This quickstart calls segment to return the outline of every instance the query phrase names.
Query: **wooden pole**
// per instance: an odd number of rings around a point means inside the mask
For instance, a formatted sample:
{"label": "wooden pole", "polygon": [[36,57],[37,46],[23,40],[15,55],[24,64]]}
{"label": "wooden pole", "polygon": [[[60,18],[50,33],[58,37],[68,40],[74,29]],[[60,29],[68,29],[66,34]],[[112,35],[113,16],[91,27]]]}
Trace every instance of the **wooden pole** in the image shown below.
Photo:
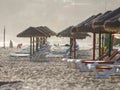
{"label": "wooden pole", "polygon": [[39,38],[39,43],[38,46],[40,50],[40,36]]}
{"label": "wooden pole", "polygon": [[103,56],[105,52],[104,51],[104,35],[102,35],[102,54]]}
{"label": "wooden pole", "polygon": [[109,35],[109,58],[111,54],[112,45],[112,41],[111,32]]}
{"label": "wooden pole", "polygon": [[76,39],[75,38],[73,39],[74,43],[74,60],[76,57]]}
{"label": "wooden pole", "polygon": [[99,32],[99,58],[101,55],[101,32]]}
{"label": "wooden pole", "polygon": [[34,38],[33,36],[33,55],[35,51],[34,48],[34,41],[35,43]]}
{"label": "wooden pole", "polygon": [[96,33],[93,33],[93,60],[95,60],[95,55],[96,43]]}
{"label": "wooden pole", "polygon": [[4,27],[4,33],[3,44],[3,48],[5,48],[5,25]]}
{"label": "wooden pole", "polygon": [[30,37],[30,56],[32,56],[32,37]]}
{"label": "wooden pole", "polygon": [[72,38],[70,38],[70,59],[72,55]]}
{"label": "wooden pole", "polygon": [[38,43],[39,43],[38,39],[40,38],[36,37],[36,51],[38,51]]}

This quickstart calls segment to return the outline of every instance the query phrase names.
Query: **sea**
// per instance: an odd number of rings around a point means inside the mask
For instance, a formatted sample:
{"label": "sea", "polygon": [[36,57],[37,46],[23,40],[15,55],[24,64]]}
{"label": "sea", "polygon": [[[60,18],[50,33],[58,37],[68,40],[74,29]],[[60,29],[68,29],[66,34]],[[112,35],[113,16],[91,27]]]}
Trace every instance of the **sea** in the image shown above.
{"label": "sea", "polygon": [[[47,40],[51,46],[57,45],[61,45],[70,44],[70,38],[63,37],[59,37],[54,36],[47,38]],[[87,37],[86,39],[82,39],[81,41],[81,39],[77,39],[76,42],[78,46],[79,44],[79,49],[89,49],[93,47],[93,42],[92,37]],[[12,40],[14,48],[15,47],[19,44],[22,43],[24,47],[25,46],[29,46],[30,42],[29,38],[25,39],[27,38],[17,38],[16,40]],[[6,40],[5,42],[5,46],[8,47],[9,47],[10,41],[11,40]],[[0,47],[3,47],[4,44],[1,40],[0,45]]]}

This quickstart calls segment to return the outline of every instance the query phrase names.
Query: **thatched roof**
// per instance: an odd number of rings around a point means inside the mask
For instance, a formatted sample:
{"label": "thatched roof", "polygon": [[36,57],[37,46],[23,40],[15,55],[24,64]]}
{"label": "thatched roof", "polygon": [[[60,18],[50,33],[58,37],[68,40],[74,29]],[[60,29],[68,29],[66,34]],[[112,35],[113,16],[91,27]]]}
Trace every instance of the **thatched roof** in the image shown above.
{"label": "thatched roof", "polygon": [[75,26],[78,28],[79,28],[85,24],[86,23],[95,18],[95,15],[94,15],[90,17],[89,18],[82,22]]}
{"label": "thatched roof", "polygon": [[60,37],[71,37],[72,38],[73,37],[77,39],[84,39],[88,36],[90,36],[90,35],[84,32],[74,33],[72,33],[72,30],[75,30],[77,28],[73,26],[71,26],[69,27],[64,30],[60,32],[59,32],[57,36]]}
{"label": "thatched roof", "polygon": [[108,14],[112,12],[113,11],[106,11],[106,12],[98,17],[92,21],[91,20],[92,25],[92,29],[93,28],[95,33],[116,33],[114,32],[106,31],[102,25],[102,27],[97,25],[96,26],[96,21],[97,21],[103,18],[108,15]]}
{"label": "thatched roof", "polygon": [[84,21],[80,23],[77,25],[75,26],[78,28],[80,28],[91,21],[92,20],[101,15],[101,13],[100,13],[96,15],[93,15]]}
{"label": "thatched roof", "polygon": [[76,26],[77,30],[76,31],[74,30],[71,32],[94,32],[94,29],[92,27],[92,21],[95,21],[93,20],[97,18],[101,15],[103,14],[100,13],[96,15],[94,15],[92,16],[81,23],[77,25]]}
{"label": "thatched roof", "polygon": [[52,31],[51,29],[46,26],[44,26],[44,29],[48,32],[49,32],[50,35],[53,36],[51,35],[56,35],[56,32]]}
{"label": "thatched roof", "polygon": [[46,26],[40,26],[38,27],[30,27],[25,30],[17,35],[17,37],[37,37],[38,36],[49,37],[53,35],[55,35],[57,34]]}
{"label": "thatched roof", "polygon": [[[79,24],[75,27],[77,28],[75,32],[75,30],[71,32],[75,33],[76,31],[76,33],[79,32],[86,32],[99,33],[110,33],[110,32],[105,30],[103,27],[99,27],[99,29],[97,26],[97,29],[94,25],[95,21],[104,16],[111,12],[112,11],[108,11],[103,14],[100,13],[96,15],[94,15],[84,21],[80,24]],[[114,32],[113,31],[113,33],[114,33]]]}
{"label": "thatched roof", "polygon": [[105,14],[93,23],[95,24],[93,25],[100,27],[102,26],[103,27],[105,21],[108,20],[113,17],[119,14],[120,14],[120,8],[119,8],[115,9],[115,10],[111,12],[107,12],[107,14]]}
{"label": "thatched roof", "polygon": [[40,26],[35,28],[37,28],[37,29],[45,33],[50,36],[56,35],[57,34],[46,26]]}
{"label": "thatched roof", "polygon": [[49,37],[49,36],[45,34],[46,33],[39,31],[41,30],[38,30],[34,27],[30,27],[28,28],[17,35],[17,37],[35,37],[40,36],[45,37]]}
{"label": "thatched roof", "polygon": [[108,11],[106,12],[99,17],[95,19],[92,23],[92,27],[95,29],[99,29],[104,30],[104,28],[99,26],[98,24],[97,26],[97,21],[98,21],[106,16],[113,11]]}
{"label": "thatched roof", "polygon": [[106,30],[116,31],[117,33],[117,31],[120,32],[120,24],[119,17],[120,19],[120,14],[119,14],[114,17],[110,19],[105,22],[104,27]]}

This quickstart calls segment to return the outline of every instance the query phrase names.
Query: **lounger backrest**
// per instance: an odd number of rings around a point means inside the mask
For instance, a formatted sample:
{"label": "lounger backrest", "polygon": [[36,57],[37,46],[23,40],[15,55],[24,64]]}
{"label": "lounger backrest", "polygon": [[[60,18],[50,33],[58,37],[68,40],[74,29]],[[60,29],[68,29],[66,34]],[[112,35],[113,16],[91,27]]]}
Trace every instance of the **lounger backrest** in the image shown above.
{"label": "lounger backrest", "polygon": [[97,58],[98,60],[102,60],[108,56],[106,53],[105,55],[101,55],[103,56]]}
{"label": "lounger backrest", "polygon": [[115,57],[119,52],[118,50],[115,50],[111,55],[110,57],[107,55],[102,56],[101,59],[98,60],[109,61]]}
{"label": "lounger backrest", "polygon": [[115,51],[109,58],[109,60],[112,60],[119,52],[120,51]]}
{"label": "lounger backrest", "polygon": [[113,58],[109,61],[118,61],[120,58],[120,54],[116,54],[114,57],[115,58]]}

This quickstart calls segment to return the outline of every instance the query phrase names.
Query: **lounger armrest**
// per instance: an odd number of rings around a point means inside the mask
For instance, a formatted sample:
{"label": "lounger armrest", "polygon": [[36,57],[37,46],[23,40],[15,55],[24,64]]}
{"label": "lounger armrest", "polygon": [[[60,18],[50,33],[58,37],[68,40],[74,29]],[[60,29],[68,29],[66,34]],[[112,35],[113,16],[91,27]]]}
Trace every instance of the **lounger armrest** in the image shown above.
{"label": "lounger armrest", "polygon": [[120,65],[116,65],[113,67],[118,68],[120,69]]}

